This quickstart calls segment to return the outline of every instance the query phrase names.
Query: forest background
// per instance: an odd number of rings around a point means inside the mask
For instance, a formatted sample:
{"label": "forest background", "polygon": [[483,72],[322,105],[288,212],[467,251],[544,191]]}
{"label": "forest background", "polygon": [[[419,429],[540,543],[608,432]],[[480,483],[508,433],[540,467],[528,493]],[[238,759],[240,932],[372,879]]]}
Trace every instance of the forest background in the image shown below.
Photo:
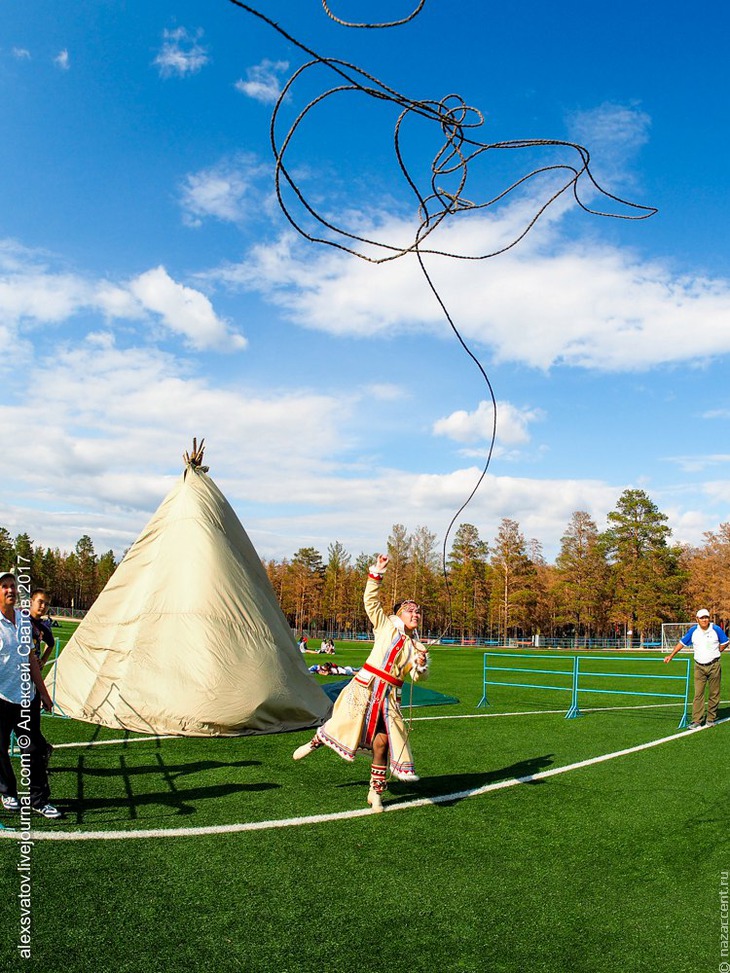
{"label": "forest background", "polygon": [[[691,620],[700,606],[708,608],[714,621],[724,627],[730,618],[730,522],[704,534],[700,545],[673,545],[666,516],[642,489],[628,489],[621,495],[602,532],[586,511],[575,511],[565,529],[554,565],[546,562],[539,539],[526,539],[517,521],[504,517],[493,540],[484,540],[476,526],[463,522],[455,531],[447,552],[427,525],[410,530],[402,524],[394,524],[386,545],[390,563],[383,586],[386,605],[404,597],[415,598],[424,607],[424,633],[433,636],[445,632],[462,642],[482,638],[498,640],[546,638],[629,638],[639,644],[658,638],[662,623]],[[375,552],[363,552],[354,557],[339,541],[332,541],[325,556],[313,547],[301,547],[290,559],[262,561],[294,632],[351,638],[369,631],[362,603],[362,588]],[[54,608],[81,613],[92,605],[118,566],[112,550],[97,556],[91,537],[83,535],[71,553],[36,545],[26,532],[14,538],[0,526],[0,566],[7,567],[23,558],[30,562],[33,587],[48,588]]]}

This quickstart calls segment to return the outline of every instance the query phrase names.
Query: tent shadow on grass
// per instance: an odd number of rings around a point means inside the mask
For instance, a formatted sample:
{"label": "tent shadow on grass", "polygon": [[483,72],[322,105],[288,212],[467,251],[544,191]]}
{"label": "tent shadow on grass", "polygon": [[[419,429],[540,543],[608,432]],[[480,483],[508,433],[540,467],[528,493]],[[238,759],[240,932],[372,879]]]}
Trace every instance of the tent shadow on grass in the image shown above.
{"label": "tent shadow on grass", "polygon": [[[549,768],[554,763],[554,753],[541,756],[529,758],[500,769],[476,773],[452,774],[425,777],[411,785],[394,779],[389,782],[389,792],[393,798],[430,798],[451,794],[459,794],[505,780],[529,778]],[[339,787],[361,787],[367,785],[367,777],[357,781],[340,784]],[[464,797],[456,797],[451,801],[439,802],[446,807],[458,803]],[[528,781],[532,784],[541,784],[540,780]]]}
{"label": "tent shadow on grass", "polygon": [[84,758],[80,757],[75,767],[50,767],[49,771],[54,775],[69,774],[102,777],[118,778],[124,775],[146,775],[157,772],[162,773],[167,777],[180,777],[190,774],[221,768],[236,768],[261,766],[261,761],[254,760],[232,761],[217,761],[207,760],[169,766],[160,763],[130,766],[123,766],[124,759],[120,756],[120,767],[84,767]]}
{"label": "tent shadow on grass", "polygon": [[[60,802],[65,812],[76,817],[76,824],[83,824],[88,813],[119,810],[125,820],[138,821],[140,810],[154,806],[166,809],[174,809],[176,816],[188,816],[198,813],[200,802],[215,801],[238,794],[247,794],[281,788],[280,784],[269,782],[236,783],[225,782],[182,789],[177,787],[176,780],[188,774],[222,768],[261,766],[259,761],[238,761],[234,762],[202,761],[184,765],[178,764],[167,766],[157,754],[157,764],[130,766],[122,755],[117,767],[98,768],[85,766],[85,756],[79,757],[76,767],[70,767],[53,773],[71,773],[77,778],[77,796]],[[84,792],[89,779],[118,780],[125,794],[90,796]],[[154,791],[134,793],[132,778],[138,780],[148,778],[150,774],[156,774],[160,787]],[[110,818],[104,817],[106,824]]]}

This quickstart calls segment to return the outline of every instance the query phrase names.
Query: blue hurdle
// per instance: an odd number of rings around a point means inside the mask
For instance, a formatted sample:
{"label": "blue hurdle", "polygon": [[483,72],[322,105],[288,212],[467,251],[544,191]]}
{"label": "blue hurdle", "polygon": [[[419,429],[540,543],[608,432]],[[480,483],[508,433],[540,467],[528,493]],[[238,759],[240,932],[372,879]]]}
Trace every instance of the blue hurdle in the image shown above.
{"label": "blue hurdle", "polygon": [[[480,708],[490,705],[487,696],[487,684],[517,687],[526,688],[565,691],[571,692],[573,699],[575,682],[575,659],[561,655],[526,654],[517,656],[509,653],[486,652],[483,658],[483,695],[476,707]],[[534,683],[526,683],[506,682],[488,678],[488,657],[494,658],[523,659],[557,660],[570,664],[570,668],[556,669],[537,669],[526,667],[491,665],[490,670],[498,672],[523,672],[543,675],[547,674],[570,677],[570,686],[545,685]]]}
{"label": "blue hurdle", "polygon": [[[579,697],[581,693],[625,695],[672,699],[684,702],[683,711],[678,727],[683,728],[689,724],[688,714],[691,660],[687,658],[678,660],[686,665],[683,675],[626,672],[603,672],[581,668],[581,662],[618,661],[614,659],[599,659],[593,656],[568,656],[533,654],[515,655],[508,653],[486,652],[483,658],[483,695],[476,708],[489,706],[487,685],[571,692],[571,704],[564,718],[571,719],[581,716]],[[667,680],[684,682],[684,691],[678,693],[616,688],[608,689],[587,687],[581,684],[582,679],[589,676],[598,678]],[[532,673],[570,678],[570,685],[546,685],[542,683],[507,681],[491,678],[490,672]],[[522,666],[489,665],[489,658],[517,660],[558,660],[569,665],[561,669],[534,668]],[[636,662],[663,663],[663,659],[643,656],[620,661],[632,664]]]}
{"label": "blue hurdle", "polygon": [[[605,672],[581,669],[581,662],[597,662],[602,661],[593,657],[579,656],[576,661],[574,691],[570,708],[565,717],[569,719],[582,715],[579,706],[579,694],[583,693],[646,696],[682,700],[684,704],[683,712],[678,727],[683,728],[689,724],[688,711],[691,660],[687,658],[677,661],[686,663],[684,675],[637,673],[627,673]],[[588,688],[580,685],[582,676],[591,676],[600,678],[617,679],[629,678],[633,680],[642,679],[684,681],[684,693],[678,693],[615,689]],[[663,664],[664,660],[653,657],[636,657],[625,661],[631,663],[637,662],[658,663]]]}

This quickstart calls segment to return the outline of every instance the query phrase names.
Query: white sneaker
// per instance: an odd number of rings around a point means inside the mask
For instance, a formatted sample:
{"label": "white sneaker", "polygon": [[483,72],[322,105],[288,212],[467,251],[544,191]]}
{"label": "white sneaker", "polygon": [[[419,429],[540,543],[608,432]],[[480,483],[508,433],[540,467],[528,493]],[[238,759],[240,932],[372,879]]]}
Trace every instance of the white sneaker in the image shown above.
{"label": "white sneaker", "polygon": [[317,748],[312,746],[312,741],[309,741],[296,749],[292,756],[295,761],[301,760],[313,752]]}
{"label": "white sneaker", "polygon": [[7,811],[16,812],[20,810],[20,803],[17,797],[6,795],[2,795],[2,808]]}
{"label": "white sneaker", "polygon": [[379,813],[384,811],[381,794],[373,788],[370,788],[367,798],[367,802],[375,813]]}
{"label": "white sneaker", "polygon": [[413,772],[398,772],[392,769],[391,773],[394,778],[400,781],[409,783],[416,782],[420,780],[419,776]]}
{"label": "white sneaker", "polygon": [[63,813],[53,805],[48,803],[41,807],[33,807],[33,810],[48,819],[58,819],[63,817]]}

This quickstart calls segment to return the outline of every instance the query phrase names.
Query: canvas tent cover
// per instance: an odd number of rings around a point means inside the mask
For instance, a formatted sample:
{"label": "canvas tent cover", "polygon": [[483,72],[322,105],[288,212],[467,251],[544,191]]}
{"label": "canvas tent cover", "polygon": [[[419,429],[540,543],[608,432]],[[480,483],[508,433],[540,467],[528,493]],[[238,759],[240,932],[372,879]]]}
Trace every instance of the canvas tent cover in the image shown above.
{"label": "canvas tent cover", "polygon": [[189,466],[131,547],[45,680],[54,689],[57,708],[62,714],[94,723],[148,733],[199,736],[228,736],[286,731],[320,725],[329,714],[331,702],[309,674],[260,559],[232,507],[205,471]]}

